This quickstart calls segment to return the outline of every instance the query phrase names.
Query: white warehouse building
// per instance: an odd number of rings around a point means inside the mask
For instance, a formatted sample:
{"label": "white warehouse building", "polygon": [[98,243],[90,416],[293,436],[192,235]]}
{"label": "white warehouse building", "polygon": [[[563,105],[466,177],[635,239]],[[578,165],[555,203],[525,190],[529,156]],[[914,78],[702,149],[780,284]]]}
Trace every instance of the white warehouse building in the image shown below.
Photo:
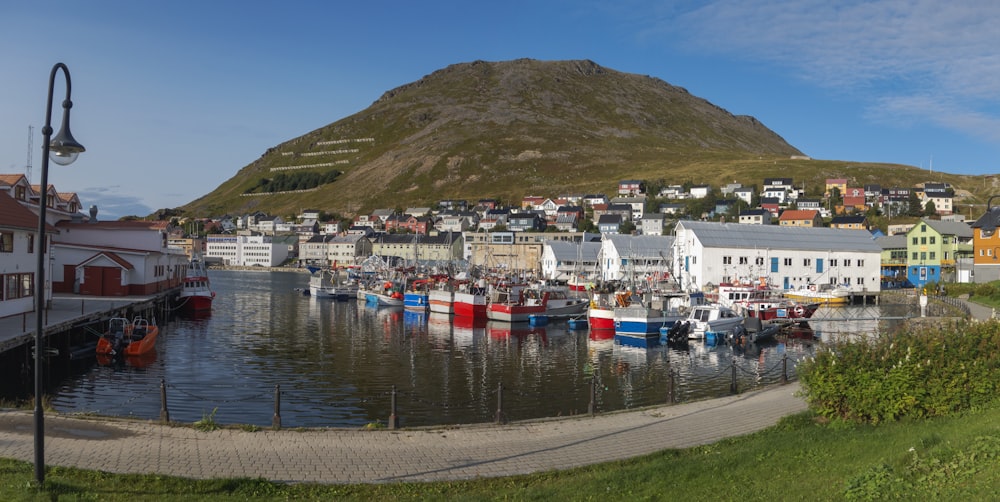
{"label": "white warehouse building", "polygon": [[271,267],[281,265],[288,257],[288,245],[284,243],[272,243],[272,236],[262,235],[240,235],[212,234],[206,238],[206,258],[220,259],[223,264],[230,266],[254,266]]}
{"label": "white warehouse building", "polygon": [[880,286],[881,248],[867,231],[828,228],[792,227],[705,222],[681,221],[676,225],[673,255],[673,270],[682,287],[691,290],[701,290],[721,283],[766,281],[772,287],[788,290],[805,288],[812,284],[831,284],[844,286],[854,295],[878,293]]}

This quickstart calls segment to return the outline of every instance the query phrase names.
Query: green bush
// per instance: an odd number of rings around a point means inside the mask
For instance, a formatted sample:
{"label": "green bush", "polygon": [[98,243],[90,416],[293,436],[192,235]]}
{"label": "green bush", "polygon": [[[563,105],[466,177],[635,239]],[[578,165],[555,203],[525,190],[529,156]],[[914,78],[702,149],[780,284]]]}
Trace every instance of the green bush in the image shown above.
{"label": "green bush", "polygon": [[914,332],[897,334],[859,342],[835,342],[818,351],[816,355],[800,365],[798,372],[810,406],[822,416],[856,422],[876,423],[908,417],[919,418],[944,415],[982,405],[992,401],[1000,387],[1000,375],[996,372],[1000,363],[1000,323],[992,321],[979,323],[965,322],[939,328],[927,328]]}

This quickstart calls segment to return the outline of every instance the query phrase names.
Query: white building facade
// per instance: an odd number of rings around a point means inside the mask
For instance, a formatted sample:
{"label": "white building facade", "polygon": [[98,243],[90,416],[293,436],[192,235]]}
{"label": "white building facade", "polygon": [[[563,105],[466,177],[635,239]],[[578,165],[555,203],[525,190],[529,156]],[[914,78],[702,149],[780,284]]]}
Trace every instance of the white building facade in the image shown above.
{"label": "white building facade", "polygon": [[225,265],[234,266],[254,266],[271,267],[281,265],[288,257],[288,246],[284,243],[273,243],[271,236],[259,235],[232,235],[215,234],[207,236],[206,257],[220,259]]}

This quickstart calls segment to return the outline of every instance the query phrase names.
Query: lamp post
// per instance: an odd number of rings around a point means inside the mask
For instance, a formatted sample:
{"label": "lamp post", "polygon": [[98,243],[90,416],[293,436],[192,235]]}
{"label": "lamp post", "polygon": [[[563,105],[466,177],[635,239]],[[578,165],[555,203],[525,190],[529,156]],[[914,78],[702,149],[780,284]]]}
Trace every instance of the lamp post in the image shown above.
{"label": "lamp post", "polygon": [[[48,183],[48,162],[51,156],[52,161],[60,165],[67,165],[75,161],[79,153],[84,152],[85,148],[73,138],[69,126],[71,102],[71,81],[68,69],[64,63],[57,63],[51,70],[49,81],[45,125],[42,130],[43,138],[43,153],[41,171],[37,242],[37,256],[35,278],[35,304],[36,320],[34,358],[34,431],[35,479],[41,485],[44,481],[45,472],[44,463],[44,413],[42,403],[43,389],[43,342],[45,295],[46,212],[48,201],[47,193]],[[56,74],[61,69],[65,77],[66,87],[66,96],[62,103],[63,113],[61,128],[54,138],[51,137],[53,130],[51,126],[53,91]]]}

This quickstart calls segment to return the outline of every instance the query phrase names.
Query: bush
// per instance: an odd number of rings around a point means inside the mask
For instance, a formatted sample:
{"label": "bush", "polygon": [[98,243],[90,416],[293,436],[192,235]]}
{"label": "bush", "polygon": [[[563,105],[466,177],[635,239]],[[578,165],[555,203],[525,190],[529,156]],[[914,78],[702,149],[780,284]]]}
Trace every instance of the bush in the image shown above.
{"label": "bush", "polygon": [[810,406],[820,415],[849,421],[876,423],[908,417],[918,418],[945,415],[991,402],[1000,387],[1000,374],[996,373],[1000,362],[997,349],[1000,345],[1000,323],[990,321],[979,323],[964,322],[942,328],[927,328],[913,333],[900,333],[864,342],[835,342],[820,350],[814,357],[800,365],[798,372]]}

